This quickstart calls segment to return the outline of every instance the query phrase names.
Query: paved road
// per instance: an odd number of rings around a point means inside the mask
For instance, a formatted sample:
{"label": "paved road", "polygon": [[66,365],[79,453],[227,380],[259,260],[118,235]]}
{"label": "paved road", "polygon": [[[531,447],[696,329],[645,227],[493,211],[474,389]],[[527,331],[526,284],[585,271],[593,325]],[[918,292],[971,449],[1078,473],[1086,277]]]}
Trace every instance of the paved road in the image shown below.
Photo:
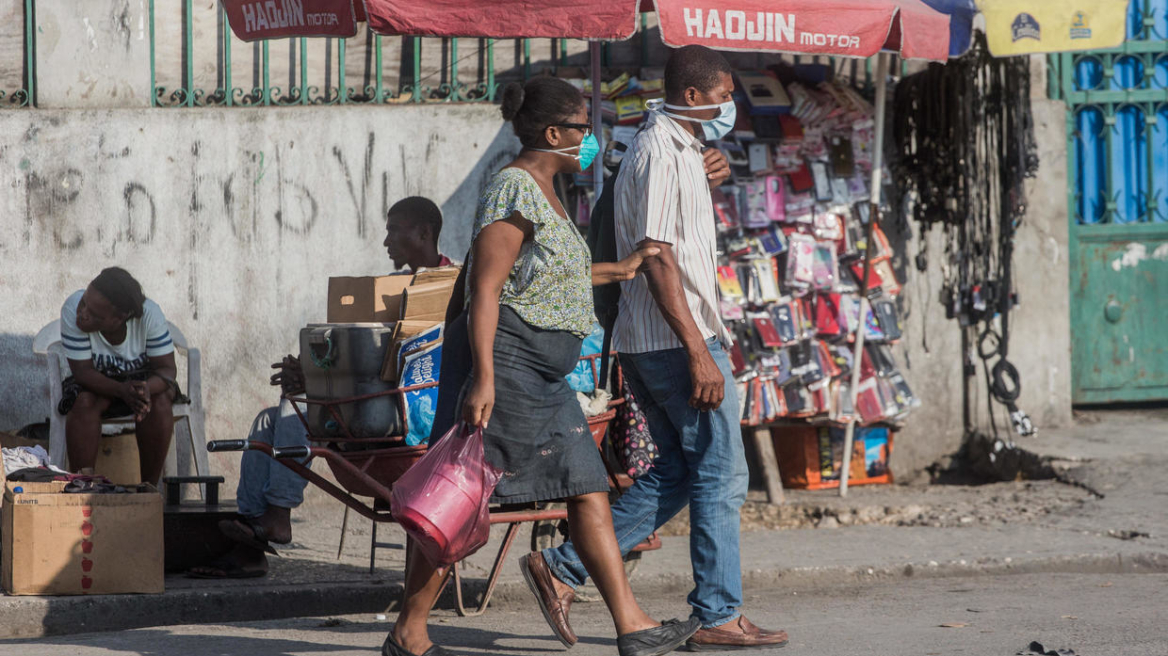
{"label": "paved road", "polygon": [[[1168,574],[1118,575],[1043,574],[969,578],[896,580],[884,584],[795,593],[776,591],[749,597],[748,614],[761,625],[786,627],[793,637],[790,646],[773,653],[804,656],[885,655],[889,654],[1009,656],[1038,639],[1049,648],[1072,648],[1080,656],[1162,656],[1168,653],[1168,632],[1163,627],[1168,614]],[[354,656],[375,654],[389,625],[366,615],[219,625],[189,625],[0,643],[0,653],[27,656],[236,656]],[[436,613],[433,632],[440,641],[466,655],[526,656],[565,651],[548,633],[539,612],[532,609],[491,609],[484,618],[464,619],[444,610]],[[611,655],[615,652],[609,620],[602,605],[591,603],[573,607],[573,623],[583,641],[570,651],[575,656]],[[687,612],[682,599],[644,599],[643,603],[652,614],[667,616]]]}

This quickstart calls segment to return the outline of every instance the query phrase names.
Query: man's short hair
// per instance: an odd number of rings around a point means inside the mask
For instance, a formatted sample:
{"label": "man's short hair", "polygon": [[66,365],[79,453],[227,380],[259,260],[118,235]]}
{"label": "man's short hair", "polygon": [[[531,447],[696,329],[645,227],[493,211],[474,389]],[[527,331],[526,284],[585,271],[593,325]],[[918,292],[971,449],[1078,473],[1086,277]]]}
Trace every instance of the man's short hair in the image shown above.
{"label": "man's short hair", "polygon": [[704,93],[712,90],[721,80],[722,74],[732,74],[733,70],[727,60],[718,52],[699,45],[689,45],[673,51],[665,68],[664,79],[667,98],[679,99],[689,87],[693,87]]}
{"label": "man's short hair", "polygon": [[146,299],[139,283],[130,273],[119,267],[110,267],[102,270],[96,278],[89,283],[116,308],[132,319],[142,317],[144,312],[144,303]]}
{"label": "man's short hair", "polygon": [[387,214],[387,218],[395,216],[406,218],[416,225],[425,225],[429,227],[436,244],[442,229],[443,221],[441,210],[433,201],[421,196],[412,196],[399,201],[390,208]]}

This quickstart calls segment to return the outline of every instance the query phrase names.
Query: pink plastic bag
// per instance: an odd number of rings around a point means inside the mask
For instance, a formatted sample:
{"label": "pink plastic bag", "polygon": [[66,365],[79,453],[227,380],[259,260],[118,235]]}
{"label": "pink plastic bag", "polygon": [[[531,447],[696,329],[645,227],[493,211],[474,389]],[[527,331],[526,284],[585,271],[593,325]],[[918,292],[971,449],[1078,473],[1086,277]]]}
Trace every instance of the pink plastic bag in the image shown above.
{"label": "pink plastic bag", "polygon": [[481,428],[470,429],[460,421],[393,484],[391,494],[391,512],[394,518],[407,532],[431,563],[440,567],[452,565],[473,553],[488,542],[490,525],[488,510],[488,501],[502,473],[485,461]]}

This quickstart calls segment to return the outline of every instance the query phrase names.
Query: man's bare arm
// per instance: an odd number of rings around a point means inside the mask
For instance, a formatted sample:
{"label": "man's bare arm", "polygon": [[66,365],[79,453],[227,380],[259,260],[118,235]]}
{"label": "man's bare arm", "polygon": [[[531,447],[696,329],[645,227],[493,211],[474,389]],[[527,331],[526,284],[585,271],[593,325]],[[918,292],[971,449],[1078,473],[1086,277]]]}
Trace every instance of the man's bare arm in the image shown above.
{"label": "man's bare arm", "polygon": [[642,267],[650,290],[666,322],[683,345],[689,359],[689,366],[693,389],[689,405],[701,410],[712,410],[719,407],[724,397],[724,379],[711,354],[688,306],[679,268],[670,243],[652,240],[645,240],[639,244],[639,248],[653,246],[661,249],[657,257],[646,260]]}

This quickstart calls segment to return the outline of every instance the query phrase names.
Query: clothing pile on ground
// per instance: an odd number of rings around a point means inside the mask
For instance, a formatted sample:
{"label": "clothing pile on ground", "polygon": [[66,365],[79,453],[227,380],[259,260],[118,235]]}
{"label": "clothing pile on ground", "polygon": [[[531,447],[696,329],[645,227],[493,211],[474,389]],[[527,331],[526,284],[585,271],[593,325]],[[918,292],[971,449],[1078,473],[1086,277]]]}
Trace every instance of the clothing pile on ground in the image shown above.
{"label": "clothing pile on ground", "polygon": [[2,455],[2,472],[13,473],[28,468],[40,468],[44,467],[60,473],[65,473],[64,471],[51,466],[48,452],[42,447],[38,445],[30,447],[26,446],[0,449],[0,455]]}

